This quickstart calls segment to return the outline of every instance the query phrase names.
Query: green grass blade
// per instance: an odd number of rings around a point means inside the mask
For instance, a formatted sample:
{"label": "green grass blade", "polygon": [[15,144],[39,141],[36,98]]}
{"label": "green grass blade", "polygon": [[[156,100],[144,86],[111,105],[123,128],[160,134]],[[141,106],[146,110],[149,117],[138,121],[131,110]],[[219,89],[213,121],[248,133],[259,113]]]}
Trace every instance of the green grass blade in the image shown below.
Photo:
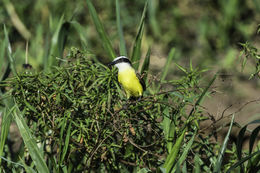
{"label": "green grass blade", "polygon": [[206,93],[210,87],[214,82],[215,81],[218,74],[217,72],[209,83],[207,87],[205,88],[203,92],[199,98],[196,103],[196,105],[199,105],[204,97]]}
{"label": "green grass blade", "polygon": [[[8,64],[4,63],[4,62],[7,42],[9,42],[8,35],[6,29],[5,30],[5,35],[6,39],[3,41],[2,42],[0,49],[0,69],[2,72],[2,74],[0,74],[0,81],[3,81],[10,75],[11,71],[11,67],[10,67],[11,65],[10,60],[6,63]],[[3,92],[5,89],[4,87],[0,87],[0,88]],[[6,67],[3,66],[6,64]]]}
{"label": "green grass blade", "polygon": [[186,129],[184,129],[181,135],[182,136],[179,136],[171,151],[167,157],[165,162],[164,167],[166,169],[166,173],[169,173],[174,165],[175,162],[178,154],[182,145],[182,141],[183,142],[186,131]]}
{"label": "green grass blade", "polygon": [[175,125],[173,121],[172,120],[168,120],[170,121],[168,125],[169,126],[168,129],[169,129],[168,134],[166,140],[167,138],[167,147],[169,154],[173,148],[174,147],[172,147],[174,143],[173,142],[173,141],[175,134],[176,129],[175,131]]}
{"label": "green grass blade", "polygon": [[158,38],[161,35],[160,26],[157,21],[156,16],[157,14],[156,13],[159,2],[159,1],[152,0],[152,2],[151,0],[148,6],[148,9],[149,23],[151,27],[152,33],[153,31],[154,36]]}
{"label": "green grass blade", "polygon": [[260,154],[260,150],[256,152],[249,155],[248,156],[243,158],[239,161],[230,167],[227,171],[227,173],[229,173],[236,168],[251,158],[258,154]]}
{"label": "green grass blade", "polygon": [[187,166],[186,161],[185,161],[182,168],[182,173],[187,173]]}
{"label": "green grass blade", "polygon": [[[0,156],[3,156],[3,152],[6,140],[9,133],[10,126],[12,122],[13,119],[11,115],[11,111],[8,112],[7,109],[8,111],[7,107],[6,107],[3,112],[2,115],[1,129],[0,144]],[[2,159],[0,157],[0,166],[1,164]]]}
{"label": "green grass blade", "polygon": [[[260,2],[257,0],[253,0],[254,4],[254,7],[258,10],[256,11],[260,12]],[[258,34],[260,29],[259,28],[257,32]]]}
{"label": "green grass blade", "polygon": [[173,141],[175,133],[175,126],[174,122],[170,119],[169,109],[168,107],[164,109],[163,114],[164,114],[163,116],[164,118],[162,124],[163,129],[165,137],[165,138],[167,141],[167,145],[166,145],[168,152],[169,153],[170,153],[173,147],[172,148],[173,144]]}
{"label": "green grass blade", "polygon": [[173,173],[181,173],[181,167],[178,162],[177,162],[175,166],[177,168],[175,169],[174,169],[170,172]]}
{"label": "green grass blade", "polygon": [[143,79],[147,84],[147,78],[149,69],[150,61],[150,57],[151,51],[150,46],[149,48],[146,55],[140,72],[142,74],[144,74]]}
{"label": "green grass blade", "polygon": [[25,144],[25,145],[28,149],[30,155],[39,173],[48,173],[49,171],[41,153],[37,145],[33,135],[31,134],[30,130],[21,114],[22,114],[16,106],[16,110],[14,112],[13,110],[13,115],[18,128]]}
{"label": "green grass blade", "polygon": [[243,127],[240,131],[237,138],[236,144],[237,156],[239,160],[241,159],[242,155],[242,146],[244,137],[247,127],[247,125]]}
{"label": "green grass blade", "polygon": [[249,146],[249,154],[253,153],[252,152],[255,141],[258,137],[258,134],[260,130],[260,126],[258,126],[258,127],[254,129],[250,137]]}
{"label": "green grass blade", "polygon": [[[247,125],[243,127],[240,131],[237,138],[236,144],[236,148],[238,160],[241,160],[242,156],[242,148],[244,136],[247,128]],[[240,170],[243,170],[244,169],[242,163],[241,165]]]}
{"label": "green grass blade", "polygon": [[175,54],[175,48],[173,48],[171,49],[166,62],[164,66],[163,71],[161,77],[161,81],[164,81],[166,77],[167,73],[168,75],[169,68]]}
{"label": "green grass blade", "polygon": [[[1,159],[9,163],[17,166],[24,167],[26,170],[25,165],[20,164],[7,159],[1,156],[0,155],[0,159]],[[1,169],[0,172],[2,171]],[[30,172],[30,171],[29,170],[29,172]]]}
{"label": "green grass blade", "polygon": [[[3,75],[0,79],[0,81],[4,81],[7,77],[8,79],[9,74],[11,73],[10,62],[8,62],[7,66],[4,71],[3,74]],[[2,88],[0,89],[4,89],[2,91],[6,90],[3,88],[5,87]]]}
{"label": "green grass blade", "polygon": [[27,164],[23,161],[25,160],[20,159],[24,168],[26,172],[27,173],[36,173],[35,169],[34,171],[33,168],[30,167],[26,165]]}
{"label": "green grass blade", "polygon": [[143,168],[139,169],[136,173],[149,173],[151,171],[147,168]]}
{"label": "green grass blade", "polygon": [[63,54],[64,50],[67,40],[68,35],[70,30],[70,22],[64,22],[61,27],[58,37],[58,44],[57,42],[58,46],[57,44],[58,48],[58,57],[62,59],[63,58]]}
{"label": "green grass blade", "polygon": [[194,167],[195,171],[193,172],[197,173],[201,173],[201,168],[200,161],[201,161],[198,154],[196,154],[194,159],[195,163],[195,169]]}
{"label": "green grass blade", "polygon": [[6,28],[4,24],[4,31],[6,46],[7,44],[7,49],[8,57],[11,69],[13,74],[16,75],[17,73],[15,66],[15,62],[12,54],[12,50],[8,35],[7,29]]}
{"label": "green grass blade", "polygon": [[[2,113],[2,121],[0,126],[1,128],[1,130],[0,135],[1,133],[0,140],[0,156],[3,156],[3,152],[6,140],[9,133],[10,126],[13,120],[13,116],[12,118],[11,113],[13,111],[8,111],[12,106],[13,108],[13,101],[12,101],[9,96],[8,98],[3,99],[2,102],[4,105],[5,106]],[[0,98],[3,98],[4,96],[0,89]],[[1,164],[1,158],[0,160],[0,166]]]}
{"label": "green grass blade", "polygon": [[260,165],[260,153],[256,154],[253,158],[251,158],[247,165],[247,169],[249,169],[249,167],[252,171],[253,170],[259,169]]}
{"label": "green grass blade", "polygon": [[[64,143],[64,134],[67,124],[67,123],[66,119],[63,119],[63,121],[61,121],[59,125],[60,129],[60,137],[59,148],[62,149],[62,146],[64,151],[65,147],[63,147]],[[59,166],[58,169],[61,167],[62,163],[63,152],[59,152],[58,154],[57,161],[59,162]]]}
{"label": "green grass blade", "polygon": [[178,64],[176,63],[174,64],[182,71],[186,74],[188,73],[186,69]]}
{"label": "green grass blade", "polygon": [[218,74],[219,73],[216,73],[209,83],[208,85],[203,91],[199,98],[196,102],[194,106],[189,115],[190,117],[196,109],[199,104],[200,106],[200,104],[202,100],[206,94],[211,85],[213,84],[216,79],[216,78]]}
{"label": "green grass blade", "polygon": [[151,49],[150,46],[145,57],[142,67],[140,72],[141,74],[145,72],[148,72],[149,68],[150,62]]}
{"label": "green grass blade", "polygon": [[90,0],[86,0],[88,8],[90,13],[95,26],[100,38],[103,43],[104,48],[107,53],[109,56],[110,60],[113,60],[116,56],[116,55],[112,46],[108,38],[107,34],[106,34],[103,26],[101,22],[93,5],[91,1]]}
{"label": "green grass blade", "polygon": [[221,172],[221,168],[222,162],[224,155],[227,145],[231,131],[231,130],[233,126],[234,120],[234,116],[235,116],[233,113],[229,129],[227,134],[225,138],[219,153],[219,156],[218,156],[216,164],[214,166],[214,171],[212,172],[217,173]]}
{"label": "green grass blade", "polygon": [[[2,70],[4,66],[4,62],[5,52],[6,42],[4,41],[2,41],[0,47],[0,70]],[[2,77],[2,75],[0,75],[0,80]]]}
{"label": "green grass blade", "polygon": [[188,152],[189,152],[192,145],[194,141],[194,139],[196,135],[196,133],[194,133],[192,137],[184,149],[182,154],[175,166],[174,165],[173,172],[176,170],[176,166],[178,165],[182,165],[182,164],[185,160],[187,157]]}
{"label": "green grass blade", "polygon": [[120,17],[120,7],[119,0],[116,0],[116,17],[117,27],[120,44],[119,45],[120,55],[128,56],[127,55],[126,45],[123,34],[123,30]]}
{"label": "green grass blade", "polygon": [[138,69],[140,58],[141,60],[141,46],[144,29],[144,26],[145,22],[146,14],[148,2],[148,0],[147,0],[144,7],[140,23],[139,25],[137,34],[135,40],[132,52],[131,61],[132,59],[133,67],[136,69]]}
{"label": "green grass blade", "polygon": [[61,163],[63,163],[65,156],[66,156],[69,144],[69,142],[71,131],[71,123],[70,121],[69,127],[68,127],[66,136],[65,141],[65,146],[63,148],[62,154]]}
{"label": "green grass blade", "polygon": [[[16,29],[21,35],[25,40],[29,40],[31,36],[31,33],[30,32],[26,27],[20,18],[16,11],[16,4],[11,3],[11,1],[9,0],[3,0],[1,5],[5,4],[4,5],[6,10],[9,15],[13,25]],[[27,15],[26,18],[27,20]]]}
{"label": "green grass blade", "polygon": [[76,21],[70,21],[71,26],[76,30],[79,35],[81,42],[82,45],[86,50],[87,46],[87,39],[86,39],[87,37],[84,30],[86,29],[82,27],[84,26],[82,26]]}
{"label": "green grass blade", "polygon": [[[51,42],[50,50],[49,54],[46,58],[44,64],[44,70],[46,71],[50,71],[51,67],[52,67],[58,64],[58,61],[56,57],[60,56],[61,56],[61,53],[60,53],[62,45],[62,40],[60,36],[60,34],[62,27],[64,19],[64,16],[62,16],[59,21],[56,27],[56,29],[52,37]],[[60,58],[62,57],[58,57]]]}

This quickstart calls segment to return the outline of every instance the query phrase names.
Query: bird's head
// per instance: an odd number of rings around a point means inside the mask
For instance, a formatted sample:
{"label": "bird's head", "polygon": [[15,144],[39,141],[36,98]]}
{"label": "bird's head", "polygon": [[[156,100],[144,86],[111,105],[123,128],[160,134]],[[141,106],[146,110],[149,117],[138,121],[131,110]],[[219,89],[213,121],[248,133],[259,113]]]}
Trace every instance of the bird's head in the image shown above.
{"label": "bird's head", "polygon": [[120,56],[116,58],[110,63],[107,65],[110,67],[114,66],[118,68],[119,71],[127,68],[132,68],[132,66],[131,62],[127,57],[123,56]]}

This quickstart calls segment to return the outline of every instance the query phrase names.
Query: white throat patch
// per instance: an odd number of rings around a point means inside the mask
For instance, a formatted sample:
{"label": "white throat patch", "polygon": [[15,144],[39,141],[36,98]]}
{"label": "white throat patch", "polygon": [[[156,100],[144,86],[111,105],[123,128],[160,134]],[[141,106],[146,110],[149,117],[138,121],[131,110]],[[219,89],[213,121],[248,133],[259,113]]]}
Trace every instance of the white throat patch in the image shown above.
{"label": "white throat patch", "polygon": [[122,62],[114,65],[118,68],[119,71],[130,70],[128,69],[133,69],[130,64],[125,62]]}

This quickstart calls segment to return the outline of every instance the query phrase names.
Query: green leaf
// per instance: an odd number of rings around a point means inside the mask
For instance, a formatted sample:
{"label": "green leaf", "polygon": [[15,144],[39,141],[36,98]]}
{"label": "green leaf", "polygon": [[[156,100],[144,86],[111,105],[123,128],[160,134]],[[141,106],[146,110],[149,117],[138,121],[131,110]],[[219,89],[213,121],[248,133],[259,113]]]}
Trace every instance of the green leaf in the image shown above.
{"label": "green leaf", "polygon": [[260,126],[258,126],[258,127],[254,129],[250,137],[249,146],[249,154],[253,153],[252,152],[255,141],[258,137],[258,134],[260,130]]}
{"label": "green leaf", "polygon": [[26,173],[36,173],[36,171],[32,169],[34,168],[27,166],[24,160],[20,159],[24,168],[25,168]]}
{"label": "green leaf", "polygon": [[[0,69],[3,69],[4,65],[5,50],[6,45],[6,41],[2,41],[0,47]],[[0,75],[0,80],[2,77],[1,76],[3,75]]]}
{"label": "green leaf", "polygon": [[25,145],[28,149],[30,155],[39,173],[48,173],[49,171],[47,166],[39,149],[37,145],[34,137],[31,133],[29,128],[26,123],[23,117],[22,118],[22,114],[19,110],[17,106],[16,105],[16,110],[13,111],[13,115],[18,128],[25,144]]}
{"label": "green leaf", "polygon": [[[6,66],[4,73],[3,71],[3,75],[0,81],[3,81],[8,78],[9,74],[11,73],[10,62],[8,62],[7,67]],[[3,86],[2,91],[5,90]]]}
{"label": "green leaf", "polygon": [[[66,39],[62,37],[65,37],[65,34],[63,33],[61,33],[64,19],[64,18],[63,14],[59,21],[55,31],[52,37],[51,42],[50,52],[48,56],[45,58],[44,65],[44,70],[46,71],[50,71],[51,67],[52,67],[58,64],[58,62],[57,57],[61,58],[63,53],[62,47],[64,47],[64,42]],[[64,33],[64,28],[63,31]]]}
{"label": "green leaf", "polygon": [[150,57],[151,51],[150,46],[148,50],[142,66],[140,74],[141,73],[143,76],[143,80],[145,83],[146,85],[148,82],[148,78],[147,78],[149,70],[150,61]]}
{"label": "green leaf", "polygon": [[227,173],[229,173],[237,167],[239,166],[254,156],[258,154],[260,154],[260,150],[256,152],[251,154],[246,157],[243,158],[239,161],[230,167],[227,171]]}
{"label": "green leaf", "polygon": [[124,39],[122,26],[120,16],[120,7],[119,0],[116,0],[116,17],[117,27],[120,44],[119,45],[120,55],[127,56],[126,44]]}
{"label": "green leaf", "polygon": [[166,107],[163,112],[164,115],[163,116],[164,118],[162,123],[165,136],[165,139],[167,139],[167,149],[169,153],[170,153],[173,147],[172,148],[173,144],[173,141],[175,133],[175,125],[173,121],[173,120],[170,119],[169,110],[169,109],[170,108]]}
{"label": "green leaf", "polygon": [[[0,128],[1,126],[0,146],[0,156],[3,156],[3,152],[6,140],[9,133],[10,126],[12,122],[13,118],[12,119],[11,113],[13,109],[11,109],[8,113],[7,108],[7,106],[4,110],[4,112],[2,114],[2,120]],[[0,157],[0,166],[1,164],[2,159]]]}
{"label": "green leaf", "polygon": [[58,57],[62,59],[63,58],[63,54],[64,50],[67,40],[68,34],[69,36],[70,26],[71,26],[70,22],[64,22],[61,27],[58,37]]}
{"label": "green leaf", "polygon": [[146,168],[143,168],[139,170],[138,169],[137,173],[146,173],[150,172],[150,170]]}
{"label": "green leaf", "polygon": [[167,141],[168,139],[167,146],[168,152],[171,152],[173,144],[173,140],[175,135],[175,125],[173,121],[171,120],[170,119],[169,128],[168,134]]}
{"label": "green leaf", "polygon": [[[60,128],[60,138],[59,147],[61,150],[63,143],[63,138],[65,129],[67,125],[67,122],[65,117],[61,122],[60,122],[58,127]],[[61,162],[62,158],[61,160],[62,157],[62,154],[64,153],[60,152],[59,152],[57,160],[59,161],[59,165],[62,165],[62,160]]]}
{"label": "green leaf", "polygon": [[76,21],[70,21],[70,25],[75,29],[80,38],[81,42],[83,48],[86,48],[87,46],[87,39],[86,39],[87,37],[85,33],[85,28],[82,27],[84,26],[82,26]]}
{"label": "green leaf", "polygon": [[252,157],[248,163],[247,168],[248,169],[254,170],[255,169],[259,169],[260,165],[260,153],[256,154],[253,158]]}
{"label": "green leaf", "polygon": [[163,71],[161,77],[161,81],[164,81],[166,77],[166,76],[168,73],[170,65],[174,57],[175,53],[175,48],[173,48],[171,49],[166,62],[164,66]]}
{"label": "green leaf", "polygon": [[177,140],[176,141],[176,142],[171,150],[171,151],[168,155],[164,164],[164,168],[166,169],[166,173],[169,173],[174,165],[175,162],[178,154],[182,145],[183,140],[186,132],[186,129],[184,129],[181,135],[182,136],[179,136]]}
{"label": "green leaf", "polygon": [[215,165],[214,166],[214,171],[212,172],[216,173],[219,173],[221,170],[222,161],[224,156],[227,145],[231,131],[234,121],[234,116],[235,116],[233,113],[232,117],[228,132],[225,138],[219,153],[217,161]]}
{"label": "green leaf", "polygon": [[63,163],[65,157],[68,149],[70,136],[72,135],[70,135],[71,133],[71,123],[70,121],[69,127],[68,127],[66,136],[65,141],[65,146],[63,148],[62,154],[61,163]]}
{"label": "green leaf", "polygon": [[[3,156],[3,152],[6,140],[9,133],[10,126],[13,120],[13,116],[11,116],[11,114],[14,108],[13,107],[13,100],[8,97],[9,98],[4,98],[2,101],[5,107],[3,110],[2,115],[2,121],[0,125],[1,129],[0,144],[0,156]],[[4,95],[3,94],[0,89],[0,98],[3,98]],[[0,160],[0,166],[1,164],[1,158]]]}
{"label": "green leaf", "polygon": [[93,21],[95,25],[96,29],[103,44],[103,46],[108,55],[111,61],[112,60],[116,57],[116,55],[108,38],[107,34],[106,34],[103,26],[101,22],[93,5],[91,1],[90,0],[86,0],[89,11],[91,15]]}
{"label": "green leaf", "polygon": [[131,61],[132,59],[133,67],[136,69],[138,69],[140,58],[141,60],[141,46],[142,40],[144,29],[145,20],[146,16],[146,12],[148,3],[148,0],[147,0],[144,7],[140,23],[139,25],[137,34],[135,40],[132,52]]}
{"label": "green leaf", "polygon": [[183,67],[176,63],[174,64],[182,71],[186,74],[187,74],[187,70]]}
{"label": "green leaf", "polygon": [[[247,125],[245,126],[241,129],[237,138],[236,147],[237,154],[238,160],[241,160],[242,156],[242,145],[244,140],[242,139],[244,139],[244,135],[246,131],[247,127]],[[243,165],[239,165],[241,166],[241,170],[243,170]]]}
{"label": "green leaf", "polygon": [[[26,166],[28,166],[23,163],[23,165],[12,161],[5,158],[1,156],[0,155],[0,159],[1,159],[11,164],[18,166],[24,167],[26,170],[27,172]],[[28,171],[29,172],[33,171],[32,170],[32,169]],[[1,169],[0,172],[2,171]]]}
{"label": "green leaf", "polygon": [[195,173],[200,173],[201,171],[201,165],[200,167],[201,164],[200,163],[201,161],[198,154],[196,154],[194,159],[195,163]]}
{"label": "green leaf", "polygon": [[185,161],[182,168],[182,173],[187,173],[187,168],[186,161]]}
{"label": "green leaf", "polygon": [[157,16],[156,12],[158,7],[159,7],[159,1],[152,0],[148,5],[148,9],[149,23],[151,27],[151,29],[153,33],[156,38],[160,37],[161,33],[160,28],[160,24],[158,24],[156,17]]}
{"label": "green leaf", "polygon": [[[254,4],[254,6],[259,13],[260,11],[260,2],[257,0],[253,0]],[[260,31],[260,27],[257,32],[258,34]]]}
{"label": "green leaf", "polygon": [[[19,16],[16,12],[16,7],[19,7],[15,4],[15,6],[11,2],[10,0],[3,0],[1,4],[1,6],[4,5],[7,12],[10,17],[10,18],[7,19],[10,20],[11,18],[12,23],[15,28],[19,33],[25,40],[29,40],[31,38],[31,34],[22,21],[19,17]],[[29,17],[25,16],[27,20],[27,18]]]}
{"label": "green leaf", "polygon": [[196,136],[196,132],[195,132],[192,137],[189,141],[185,148],[184,148],[181,156],[176,164],[173,169],[174,172],[176,170],[176,166],[179,165],[180,165],[186,160],[188,152],[189,152],[194,140],[195,136]]}
{"label": "green leaf", "polygon": [[13,74],[16,75],[17,73],[15,66],[15,62],[12,54],[12,50],[8,35],[8,33],[4,24],[4,30],[5,40],[6,44],[4,45],[7,45],[8,61],[9,59],[10,66]]}
{"label": "green leaf", "polygon": [[[148,72],[149,68],[150,60],[151,50],[150,46],[145,57],[142,67],[140,72],[141,74],[145,72]],[[146,79],[145,77],[144,80]],[[146,75],[147,77],[147,74]]]}
{"label": "green leaf", "polygon": [[30,103],[25,100],[24,101],[24,102],[26,106],[27,107],[31,110],[36,113],[38,113],[38,111],[34,108],[36,107],[33,107]]}
{"label": "green leaf", "polygon": [[199,98],[196,103],[196,105],[199,105],[204,97],[206,93],[211,86],[214,82],[215,81],[218,74],[219,73],[216,73],[209,83],[207,87],[203,90],[203,92]]}
{"label": "green leaf", "polygon": [[244,139],[243,141],[244,137],[247,127],[247,125],[243,127],[240,131],[237,138],[236,146],[238,159],[240,160],[242,156],[242,146]]}
{"label": "green leaf", "polygon": [[218,74],[219,73],[216,73],[209,83],[208,85],[203,91],[199,98],[196,102],[189,115],[190,117],[194,112],[195,111],[196,111],[197,106],[200,105],[200,104],[202,100],[206,94],[211,85],[213,84]]}

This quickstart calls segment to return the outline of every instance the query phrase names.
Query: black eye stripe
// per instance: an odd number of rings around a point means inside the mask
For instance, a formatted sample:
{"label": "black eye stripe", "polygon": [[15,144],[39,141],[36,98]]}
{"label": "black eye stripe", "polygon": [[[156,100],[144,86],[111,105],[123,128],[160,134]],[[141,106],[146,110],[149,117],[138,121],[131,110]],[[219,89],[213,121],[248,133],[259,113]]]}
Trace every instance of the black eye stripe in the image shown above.
{"label": "black eye stripe", "polygon": [[129,59],[127,58],[121,58],[117,60],[112,62],[113,65],[124,62],[128,63],[132,65]]}

